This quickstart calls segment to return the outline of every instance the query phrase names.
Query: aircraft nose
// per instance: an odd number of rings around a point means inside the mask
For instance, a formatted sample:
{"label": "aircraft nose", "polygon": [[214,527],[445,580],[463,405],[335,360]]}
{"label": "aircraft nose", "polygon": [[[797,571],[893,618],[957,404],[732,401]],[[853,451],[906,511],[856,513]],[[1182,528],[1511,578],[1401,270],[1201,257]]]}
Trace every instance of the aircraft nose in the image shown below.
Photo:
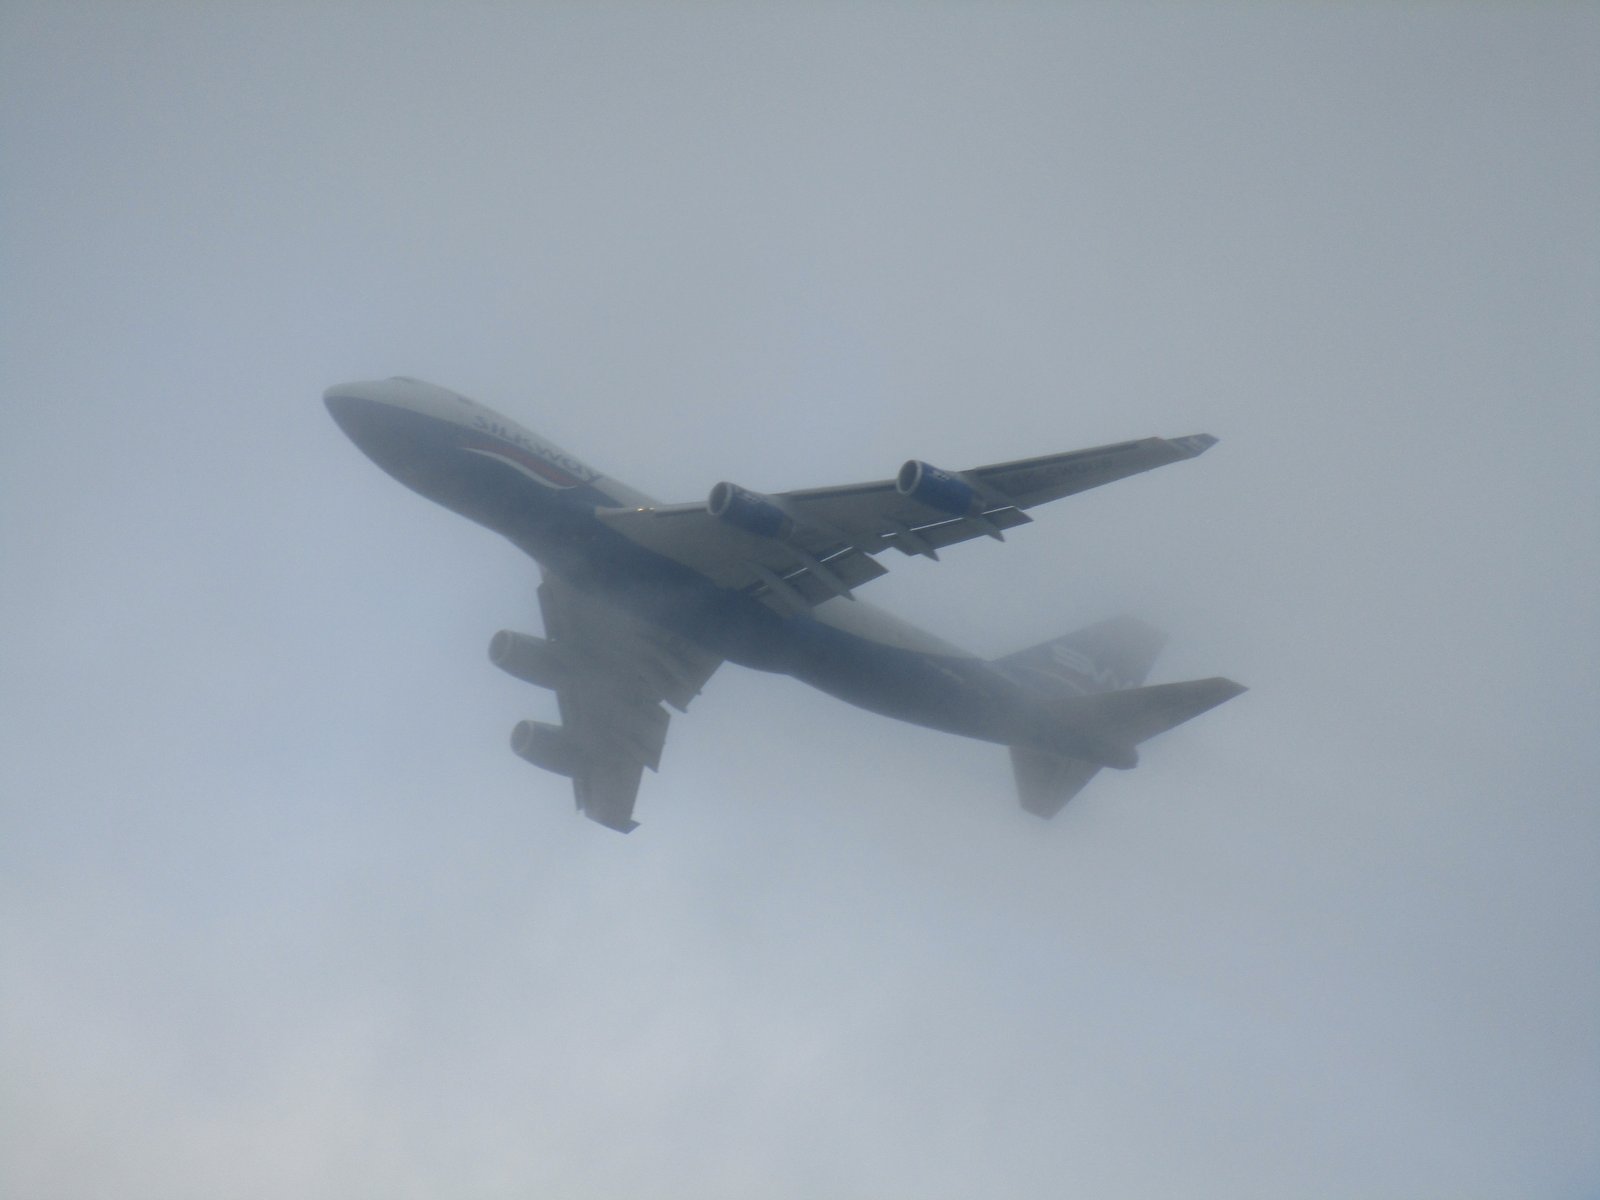
{"label": "aircraft nose", "polygon": [[370,394],[371,384],[351,383],[328,388],[324,393],[324,403],[333,419],[347,435],[359,440],[358,434],[379,403]]}
{"label": "aircraft nose", "polygon": [[324,403],[330,415],[346,436],[370,457],[380,461],[393,438],[392,405],[385,404],[380,388],[370,383],[350,383],[331,387],[324,392]]}
{"label": "aircraft nose", "polygon": [[345,434],[370,454],[378,450],[398,450],[410,439],[414,439],[421,429],[438,421],[458,423],[465,401],[446,390],[405,377],[394,377],[389,379],[344,383],[328,388],[324,393],[324,402],[330,414]]}
{"label": "aircraft nose", "polygon": [[341,413],[347,412],[363,401],[363,385],[358,383],[336,385],[325,390],[323,397],[325,403],[331,414],[337,418]]}

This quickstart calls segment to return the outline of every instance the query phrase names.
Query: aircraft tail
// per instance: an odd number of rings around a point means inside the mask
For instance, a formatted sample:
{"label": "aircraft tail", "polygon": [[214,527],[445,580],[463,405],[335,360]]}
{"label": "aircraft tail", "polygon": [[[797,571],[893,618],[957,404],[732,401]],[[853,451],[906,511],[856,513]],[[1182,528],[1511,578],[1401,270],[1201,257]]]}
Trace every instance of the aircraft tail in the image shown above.
{"label": "aircraft tail", "polygon": [[1019,682],[1048,696],[1083,695],[1142,685],[1166,638],[1160,631],[1131,617],[1123,616],[1106,620],[996,660],[992,665]]}
{"label": "aircraft tail", "polygon": [[1241,684],[1218,677],[1064,698],[1050,705],[1049,718],[1055,732],[1049,748],[1028,744],[1011,747],[1011,757],[1020,801],[1025,809],[1046,818],[1054,815],[1085,786],[1102,765],[1128,769],[1138,762],[1135,746],[1248,690]]}
{"label": "aircraft tail", "polygon": [[1117,617],[995,661],[996,668],[1040,694],[1048,732],[1043,741],[1010,747],[1019,799],[1025,809],[1043,817],[1053,816],[1088,783],[1103,765],[1127,769],[1137,763],[1137,745],[1220,704],[1246,689],[1233,681],[1217,678],[1141,687],[1166,638],[1159,631],[1130,617]]}

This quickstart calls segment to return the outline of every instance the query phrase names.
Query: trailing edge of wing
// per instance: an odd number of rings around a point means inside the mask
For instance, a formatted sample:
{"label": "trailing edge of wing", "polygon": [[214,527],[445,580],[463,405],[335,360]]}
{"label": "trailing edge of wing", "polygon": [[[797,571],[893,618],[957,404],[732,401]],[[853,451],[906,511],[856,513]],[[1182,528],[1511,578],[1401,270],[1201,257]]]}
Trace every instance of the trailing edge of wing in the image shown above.
{"label": "trailing edge of wing", "polygon": [[637,544],[691,568],[723,587],[756,590],[775,608],[784,613],[799,611],[848,593],[856,587],[887,572],[887,568],[837,532],[804,527],[787,539],[758,536],[712,517],[704,503],[655,508],[599,510],[596,517]]}

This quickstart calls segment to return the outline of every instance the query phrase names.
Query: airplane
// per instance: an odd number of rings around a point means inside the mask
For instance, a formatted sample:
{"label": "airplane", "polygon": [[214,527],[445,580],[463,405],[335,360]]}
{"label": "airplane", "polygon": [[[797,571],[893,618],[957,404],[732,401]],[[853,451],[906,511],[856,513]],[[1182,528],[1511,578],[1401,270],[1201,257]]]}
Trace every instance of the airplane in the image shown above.
{"label": "airplane", "polygon": [[888,570],[876,557],[891,549],[936,560],[941,549],[976,537],[997,538],[1032,519],[1022,510],[1202,453],[1217,441],[1208,434],[1136,440],[953,472],[911,459],[889,480],[765,495],[728,482],[717,482],[703,502],[661,505],[495,412],[441,386],[399,377],[332,386],[323,397],[333,420],[376,465],[414,491],[504,536],[538,563],[544,637],[502,629],[490,641],[491,662],[513,676],[555,692],[561,724],[523,721],[513,731],[512,748],[522,759],[571,780],[578,811],[607,828],[629,833],[643,770],[658,770],[672,708],[682,712],[723,662],[787,675],[876,714],[1009,747],[1020,803],[1041,818],[1054,816],[1101,769],[1135,767],[1140,743],[1238,695],[1245,687],[1222,677],[1141,687],[1165,637],[1133,617],[1116,617],[991,662],[977,657],[856,598],[855,591]]}

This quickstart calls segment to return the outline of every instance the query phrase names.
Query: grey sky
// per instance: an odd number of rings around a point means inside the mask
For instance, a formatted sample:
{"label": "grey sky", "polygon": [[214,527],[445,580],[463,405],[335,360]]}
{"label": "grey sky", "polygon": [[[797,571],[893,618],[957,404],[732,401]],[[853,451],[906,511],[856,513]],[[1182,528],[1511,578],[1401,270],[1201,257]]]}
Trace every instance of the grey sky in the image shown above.
{"label": "grey sky", "polygon": [[[299,6],[10,3],[0,23],[0,1193],[27,1197],[1331,1196],[1593,1196],[1600,1185],[1600,629],[1600,414],[1600,15],[1593,6]],[[566,786],[509,754],[509,727],[554,705],[486,663],[494,629],[537,629],[533,566],[507,545],[397,487],[347,444],[318,401],[328,383],[393,373],[456,387],[664,500],[698,499],[719,478],[768,491],[886,476],[911,455],[954,467],[1149,434],[1221,436],[1205,457],[1058,504],[1009,539],[894,567],[870,598],[982,654],[1000,654],[1123,610],[1171,631],[1156,679],[1228,673],[1253,691],[1151,745],[1138,772],[1105,775],[1049,825],[1017,811],[1003,752],[864,715],[790,682],[726,668],[675,728],[626,839],[574,818]]]}

